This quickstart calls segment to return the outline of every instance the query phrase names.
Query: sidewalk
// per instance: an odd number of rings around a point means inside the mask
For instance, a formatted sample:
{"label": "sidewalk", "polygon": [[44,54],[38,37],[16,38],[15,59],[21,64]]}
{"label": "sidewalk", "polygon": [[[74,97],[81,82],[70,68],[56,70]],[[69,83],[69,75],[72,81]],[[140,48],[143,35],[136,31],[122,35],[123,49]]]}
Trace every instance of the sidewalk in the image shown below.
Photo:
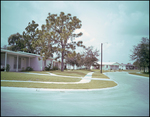
{"label": "sidewalk", "polygon": [[46,74],[32,73],[25,73],[28,74],[43,75],[48,75],[49,76],[50,75],[59,77],[63,77],[76,78],[83,78],[78,82],[48,82],[34,81],[26,81],[12,80],[2,80],[0,81],[7,82],[28,82],[37,83],[41,83],[56,84],[75,84],[88,83],[92,80],[106,80],[113,81],[111,79],[99,78],[92,78],[92,74],[95,72],[91,72],[89,73],[84,77],[80,77],[66,76],[58,75],[47,72],[50,74]]}

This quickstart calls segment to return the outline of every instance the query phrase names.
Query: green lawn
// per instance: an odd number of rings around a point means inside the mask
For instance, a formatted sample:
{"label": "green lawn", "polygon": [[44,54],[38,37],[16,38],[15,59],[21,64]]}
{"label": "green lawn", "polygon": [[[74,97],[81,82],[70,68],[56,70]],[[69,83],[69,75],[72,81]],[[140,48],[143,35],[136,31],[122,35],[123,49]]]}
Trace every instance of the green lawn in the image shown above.
{"label": "green lawn", "polygon": [[108,79],[110,78],[105,75],[101,73],[99,72],[101,71],[96,71],[92,74],[92,78],[104,78]]}
{"label": "green lawn", "polygon": [[[76,84],[51,84],[39,83],[21,82],[5,82],[1,81],[1,86],[12,87],[19,87],[36,88],[42,88],[59,89],[96,89],[100,88],[113,87],[117,85],[115,82],[111,81],[90,80],[92,81],[90,83]],[[81,80],[80,78],[69,78],[53,76],[46,76],[38,75],[28,74],[16,72],[1,72],[1,80],[14,80],[31,81],[41,81],[58,82],[77,82]],[[91,71],[81,70],[75,70],[73,71],[67,71],[59,73],[61,71],[53,71],[53,73],[63,75],[75,76],[77,74],[78,77],[84,76]],[[40,72],[43,73],[45,72]],[[35,72],[34,70],[33,72]],[[37,73],[39,73],[38,71]]]}
{"label": "green lawn", "polygon": [[115,82],[111,81],[105,81],[101,80],[103,81],[97,80],[93,80],[89,83],[77,84],[49,84],[39,83],[35,83],[19,82],[1,82],[1,86],[12,87],[20,87],[35,88],[43,88],[58,89],[97,89],[102,88],[113,87],[117,85]]}
{"label": "green lawn", "polygon": [[[70,70],[64,70],[64,72],[59,71],[61,70],[58,70],[54,71],[41,71],[43,72],[39,71],[31,71],[34,73],[43,73],[47,74],[47,72],[48,72],[59,75],[67,76],[71,76],[84,77],[87,73],[92,72],[94,72],[92,76],[92,78],[103,78],[110,79],[105,75],[100,73],[100,70],[90,70],[92,71],[86,70],[72,70],[74,71]],[[102,72],[106,72],[108,71],[104,71]]]}
{"label": "green lawn", "polygon": [[[102,69],[102,73],[109,72],[116,72],[116,69],[115,71],[113,70],[103,70]],[[92,69],[92,71],[94,71],[101,72],[101,70],[99,69]]]}
{"label": "green lawn", "polygon": [[14,72],[1,72],[1,80],[15,80],[30,81],[42,81],[47,82],[45,81],[52,82],[78,82],[82,79],[80,78],[72,78],[62,77],[52,76],[48,75],[50,76],[45,76],[39,75],[29,74]]}
{"label": "green lawn", "polygon": [[70,76],[83,77],[88,73],[92,71],[86,70],[72,70],[74,71],[70,70],[64,70],[62,73],[61,70],[56,70],[54,71],[31,71],[31,73],[40,73],[49,74],[45,72],[49,72],[57,75]]}
{"label": "green lawn", "polygon": [[143,73],[140,74],[136,73],[128,73],[130,74],[142,76],[149,77],[149,74]]}
{"label": "green lawn", "polygon": [[141,72],[141,74],[135,72],[139,72],[141,71],[139,70],[124,70],[124,71],[129,73],[130,74],[142,76],[149,77],[149,73],[147,73]]}
{"label": "green lawn", "polygon": [[[140,72],[140,70],[115,70],[115,72],[123,72],[121,71],[128,72],[130,74],[142,76],[149,77],[149,73],[143,73],[143,71],[141,71],[141,74],[135,72]],[[99,75],[98,72],[100,73],[100,70],[96,69],[91,70],[93,71],[97,71],[92,75],[93,79],[95,76],[95,78],[99,77],[103,77]],[[105,72],[114,72],[114,70],[109,71],[111,70],[102,70],[103,74]],[[107,77],[107,76],[106,75],[106,77]]]}
{"label": "green lawn", "polygon": [[50,71],[28,71],[27,72],[31,73],[35,73],[46,74],[50,74],[48,72]]}

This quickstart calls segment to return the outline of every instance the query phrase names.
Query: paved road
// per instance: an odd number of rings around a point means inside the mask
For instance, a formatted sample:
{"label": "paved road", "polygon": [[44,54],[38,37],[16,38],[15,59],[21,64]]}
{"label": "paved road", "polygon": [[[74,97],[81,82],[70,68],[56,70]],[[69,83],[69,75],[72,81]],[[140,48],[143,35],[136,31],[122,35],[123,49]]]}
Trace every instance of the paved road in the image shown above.
{"label": "paved road", "polygon": [[17,88],[1,87],[1,114],[2,116],[7,115],[7,116],[12,115],[18,116],[27,115],[25,116],[32,115],[36,116],[39,115],[49,115],[53,116],[56,115],[60,116],[71,115],[81,116],[83,115],[87,116],[89,115],[94,116],[94,115],[102,116],[106,115],[109,116],[111,115],[116,116],[128,115],[132,116],[133,115],[138,116],[149,115],[149,78],[130,75],[124,72],[114,72],[110,73],[106,73],[107,76],[114,80],[118,83],[118,86],[117,86],[113,88],[99,90],[81,91],[51,91],[38,89],[38,90],[34,89],[22,88]]}

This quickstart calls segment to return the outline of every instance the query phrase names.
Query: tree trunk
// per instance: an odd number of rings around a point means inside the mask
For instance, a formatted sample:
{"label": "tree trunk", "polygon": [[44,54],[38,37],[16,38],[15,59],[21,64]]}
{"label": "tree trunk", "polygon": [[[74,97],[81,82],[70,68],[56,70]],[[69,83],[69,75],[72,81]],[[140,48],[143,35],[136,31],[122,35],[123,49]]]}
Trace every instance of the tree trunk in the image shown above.
{"label": "tree trunk", "polygon": [[141,72],[141,68],[140,66],[140,70]]}
{"label": "tree trunk", "polygon": [[145,66],[144,68],[144,74],[145,72]]}
{"label": "tree trunk", "polygon": [[62,58],[61,66],[61,70],[63,73],[64,70],[64,66],[63,68],[64,63],[63,62],[64,56],[64,52],[62,50],[62,55],[61,60]]}

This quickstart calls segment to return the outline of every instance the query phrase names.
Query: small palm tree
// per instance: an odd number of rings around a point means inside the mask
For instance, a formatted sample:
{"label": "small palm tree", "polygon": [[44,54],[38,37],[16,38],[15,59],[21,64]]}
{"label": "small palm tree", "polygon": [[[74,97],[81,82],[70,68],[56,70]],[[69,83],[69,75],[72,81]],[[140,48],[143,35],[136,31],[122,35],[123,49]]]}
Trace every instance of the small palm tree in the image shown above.
{"label": "small palm tree", "polygon": [[10,69],[10,65],[8,63],[6,66],[6,70],[8,73]]}

